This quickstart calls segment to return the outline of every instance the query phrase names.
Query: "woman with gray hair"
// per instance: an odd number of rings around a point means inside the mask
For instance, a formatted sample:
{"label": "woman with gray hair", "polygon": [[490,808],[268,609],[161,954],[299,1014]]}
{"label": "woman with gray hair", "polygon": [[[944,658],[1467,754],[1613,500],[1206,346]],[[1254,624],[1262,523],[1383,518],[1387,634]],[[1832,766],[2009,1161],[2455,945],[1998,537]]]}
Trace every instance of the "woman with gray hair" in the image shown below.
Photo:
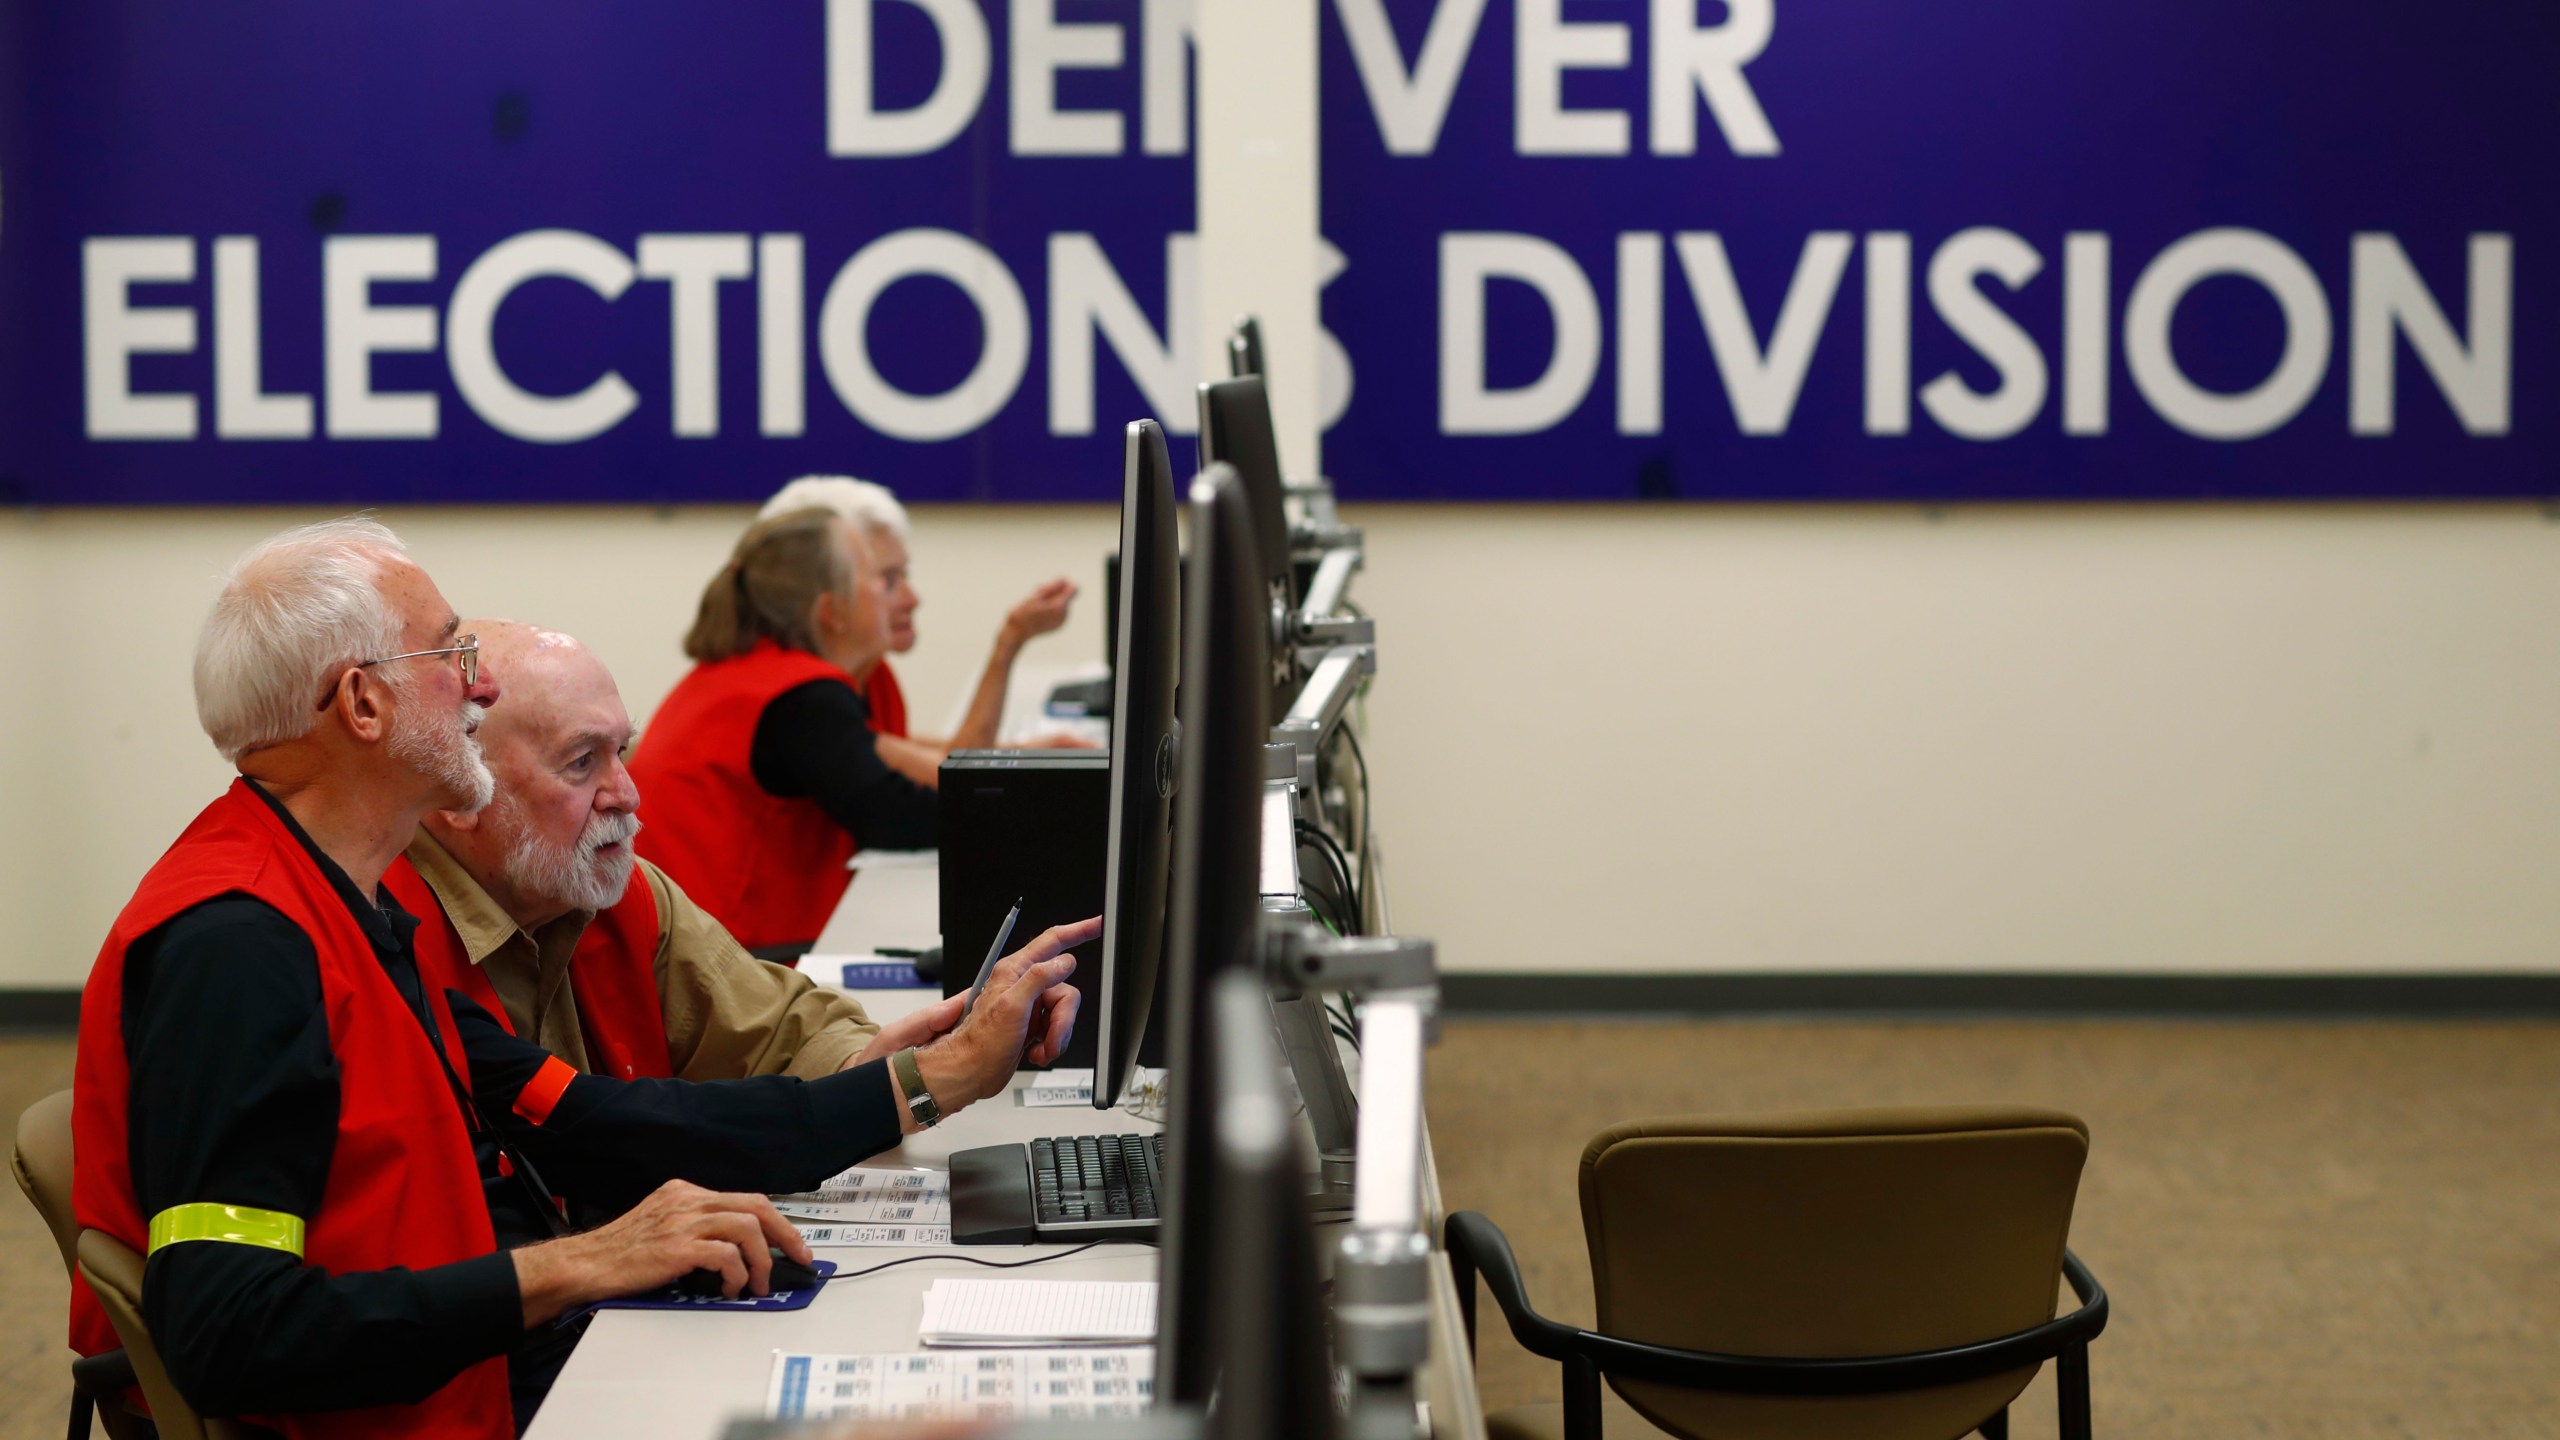
{"label": "woman with gray hair", "polygon": [[768,959],[788,959],[814,940],[848,884],[847,862],[858,846],[891,849],[929,848],[939,837],[935,793],[888,764],[858,683],[887,651],[889,631],[881,577],[872,570],[855,524],[826,509],[802,508],[755,523],[706,587],[684,649],[697,663],[658,706],[628,765],[653,814],[635,847],[751,950]]}
{"label": "woman with gray hair", "polygon": [[[951,750],[995,747],[1013,667],[1025,644],[1064,625],[1078,587],[1059,576],[1039,586],[1007,613],[959,727],[948,737],[912,735],[906,698],[885,654],[855,678],[871,711],[872,729],[884,739],[878,750],[884,760],[919,784],[936,785],[941,759]],[[774,495],[759,512],[760,521],[798,509],[825,508],[858,526],[882,591],[889,627],[888,654],[912,651],[918,638],[913,616],[921,602],[910,575],[911,522],[903,506],[885,486],[851,477],[816,475],[793,480]],[[1040,740],[1029,744],[1081,743]]]}

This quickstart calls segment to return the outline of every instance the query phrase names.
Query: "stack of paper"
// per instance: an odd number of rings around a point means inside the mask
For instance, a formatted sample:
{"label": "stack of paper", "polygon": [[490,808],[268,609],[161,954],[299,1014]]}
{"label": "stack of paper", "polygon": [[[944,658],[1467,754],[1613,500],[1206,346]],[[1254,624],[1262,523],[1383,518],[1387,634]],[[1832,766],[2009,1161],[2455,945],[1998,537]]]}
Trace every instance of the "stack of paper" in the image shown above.
{"label": "stack of paper", "polygon": [[962,1419],[997,1422],[1021,1419],[1128,1418],[1143,1413],[1153,1401],[1153,1350],[1144,1348],[1007,1351],[966,1355],[915,1353],[848,1355],[777,1354],[765,1414],[776,1419],[876,1421]]}
{"label": "stack of paper", "polygon": [[858,1167],[841,1173],[813,1192],[772,1196],[777,1209],[800,1226],[804,1240],[815,1246],[931,1247],[949,1244],[949,1177],[946,1171],[902,1170]]}
{"label": "stack of paper", "polygon": [[[1039,1073],[1017,1092],[1018,1104],[1028,1108],[1058,1108],[1091,1105],[1093,1098],[1093,1070],[1081,1068],[1065,1068]],[[1161,1069],[1139,1067],[1124,1092],[1124,1098],[1135,1095],[1149,1085],[1160,1083],[1166,1072]]]}
{"label": "stack of paper", "polygon": [[1086,1068],[1065,1068],[1039,1073],[1017,1092],[1021,1106],[1056,1108],[1090,1104],[1092,1099],[1093,1070]]}
{"label": "stack of paper", "polygon": [[1158,1286],[1153,1282],[1068,1282],[937,1278],[925,1294],[919,1339],[927,1346],[963,1347],[1139,1344],[1154,1337]]}

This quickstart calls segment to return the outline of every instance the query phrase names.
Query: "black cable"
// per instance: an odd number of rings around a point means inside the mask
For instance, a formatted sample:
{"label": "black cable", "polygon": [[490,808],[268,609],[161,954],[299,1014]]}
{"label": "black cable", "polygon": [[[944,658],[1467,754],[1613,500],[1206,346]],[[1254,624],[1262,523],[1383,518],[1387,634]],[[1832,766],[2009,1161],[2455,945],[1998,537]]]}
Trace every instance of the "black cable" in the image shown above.
{"label": "black cable", "polygon": [[1336,936],[1357,935],[1356,915],[1351,913],[1352,902],[1351,893],[1337,862],[1319,848],[1308,846],[1306,851],[1316,855],[1324,862],[1302,877],[1301,899]]}
{"label": "black cable", "polygon": [[1324,858],[1324,867],[1341,889],[1341,898],[1352,899],[1359,897],[1359,884],[1352,880],[1352,861],[1341,852],[1341,846],[1329,835],[1301,820],[1298,824],[1298,843]]}
{"label": "black cable", "polygon": [[[1347,856],[1338,841],[1313,824],[1300,819],[1296,824],[1297,833],[1303,839],[1313,841],[1335,869],[1344,891],[1344,897],[1352,904],[1355,916],[1365,914],[1357,881]],[[1355,925],[1351,929],[1355,932],[1359,927]]]}
{"label": "black cable", "polygon": [[1355,730],[1346,723],[1337,729],[1351,750],[1360,770],[1360,789],[1362,800],[1362,848],[1365,855],[1369,828],[1369,782],[1370,772]]}
{"label": "black cable", "polygon": [[964,1255],[945,1253],[911,1256],[852,1271],[839,1271],[828,1277],[829,1281],[856,1278],[901,1265],[931,1261],[955,1261],[990,1268],[1018,1268],[1070,1257],[1106,1242],[1096,1241],[1082,1244],[1054,1254],[1007,1262],[984,1260]]}
{"label": "black cable", "polygon": [[1349,1042],[1356,1054],[1360,1051],[1359,1018],[1356,1009],[1356,1000],[1346,991],[1341,996],[1342,1004],[1339,1033]]}
{"label": "black cable", "polygon": [[[1344,899],[1329,892],[1331,881],[1329,877],[1319,877],[1316,884],[1302,883],[1301,902],[1336,936],[1354,933],[1344,922]],[[1330,863],[1324,868],[1330,872]]]}
{"label": "black cable", "polygon": [[[1360,827],[1359,848],[1365,872],[1371,855],[1371,826],[1370,771],[1353,727],[1347,723],[1338,727],[1338,733],[1348,745],[1359,767],[1360,791]],[[1366,912],[1364,892],[1362,913],[1365,919]]]}
{"label": "black cable", "polygon": [[1293,821],[1294,831],[1301,844],[1319,849],[1336,878],[1341,881],[1347,898],[1356,897],[1356,885],[1352,878],[1347,858],[1337,842],[1320,828],[1303,819]]}
{"label": "black cable", "polygon": [[[1107,1242],[1094,1240],[1054,1254],[1008,1262],[984,1260],[965,1255],[942,1253],[909,1256],[854,1271],[840,1270],[822,1278],[821,1285],[835,1281],[856,1278],[905,1264],[950,1260],[990,1268],[1018,1268],[1070,1257]],[[603,1307],[592,1305],[573,1309],[551,1322],[556,1329]],[[756,1299],[742,1290],[737,1299]]]}

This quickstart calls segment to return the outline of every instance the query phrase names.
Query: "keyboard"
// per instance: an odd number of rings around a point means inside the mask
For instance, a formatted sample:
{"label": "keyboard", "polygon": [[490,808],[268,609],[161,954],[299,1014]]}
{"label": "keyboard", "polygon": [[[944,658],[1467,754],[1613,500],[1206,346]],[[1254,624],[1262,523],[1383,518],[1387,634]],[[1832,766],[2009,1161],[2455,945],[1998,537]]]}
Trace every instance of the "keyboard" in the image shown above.
{"label": "keyboard", "polygon": [[1059,718],[1110,719],[1114,700],[1114,680],[1107,675],[1089,680],[1063,682],[1052,689],[1044,704],[1044,714]]}
{"label": "keyboard", "polygon": [[1163,1142],[1161,1133],[1045,1137],[1023,1144],[992,1146],[956,1152],[951,1156],[951,1238],[955,1244],[1081,1243],[1091,1241],[1154,1241],[1158,1231],[1158,1192]]}

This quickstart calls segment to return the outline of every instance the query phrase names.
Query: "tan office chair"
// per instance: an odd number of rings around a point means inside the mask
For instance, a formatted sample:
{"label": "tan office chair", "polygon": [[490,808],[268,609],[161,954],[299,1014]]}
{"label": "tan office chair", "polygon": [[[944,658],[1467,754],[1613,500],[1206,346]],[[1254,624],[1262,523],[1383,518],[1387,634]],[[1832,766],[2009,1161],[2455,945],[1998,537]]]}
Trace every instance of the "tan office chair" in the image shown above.
{"label": "tan office chair", "polygon": [[[54,1235],[68,1273],[83,1276],[101,1300],[125,1348],[73,1361],[74,1394],[69,1427],[70,1440],[82,1440],[88,1433],[91,1406],[112,1440],[150,1440],[156,1434],[163,1440],[238,1440],[252,1432],[230,1422],[203,1420],[194,1413],[167,1377],[140,1317],[143,1258],[105,1232],[78,1229],[72,1206],[73,1144],[71,1091],[65,1090],[36,1101],[19,1119],[11,1168],[18,1183]],[[152,1410],[148,1418],[127,1407],[124,1396],[138,1385]]]}
{"label": "tan office chair", "polygon": [[[1505,1237],[1480,1213],[1451,1215],[1446,1238],[1472,1343],[1475,1275],[1479,1270],[1523,1347],[1564,1364],[1564,1404],[1499,1412],[1487,1424],[1496,1440],[1601,1440],[1603,1374],[1627,1407],[1610,1406],[1613,1433],[1654,1427],[1692,1439],[1766,1436],[1797,1440],[1951,1440],[1974,1431],[2005,1440],[2008,1407],[2046,1359],[2056,1359],[2062,1440],[2089,1436],[2087,1344],[2106,1324],[2106,1295],[2065,1244],[2088,1139],[2085,1123],[2062,1113],[2012,1107],[1882,1109],[1737,1117],[1679,1117],[1619,1124],[1591,1140],[1581,1162],[1581,1200],[1595,1289],[1597,1329],[1581,1331],[1535,1313]],[[2057,1278],[2067,1278],[2083,1304],[2056,1320]]]}
{"label": "tan office chair", "polygon": [[72,1212],[72,1092],[65,1090],[41,1098],[28,1107],[18,1119],[12,1161],[13,1174],[21,1190],[43,1218],[56,1243],[67,1274],[76,1263],[77,1226]]}
{"label": "tan office chair", "polygon": [[[11,1167],[18,1186],[44,1220],[60,1252],[66,1275],[76,1273],[78,1229],[72,1206],[73,1144],[71,1091],[65,1090],[39,1099],[18,1117]],[[153,1433],[149,1420],[126,1406],[124,1394],[139,1381],[129,1357],[121,1350],[76,1360],[72,1364],[73,1392],[67,1432],[71,1440],[86,1440],[93,1411],[113,1440],[147,1440]]]}
{"label": "tan office chair", "polygon": [[81,1231],[77,1248],[77,1270],[98,1296],[132,1364],[132,1370],[148,1402],[161,1440],[244,1440],[260,1432],[235,1422],[199,1416],[173,1385],[153,1345],[141,1314],[144,1257],[104,1231],[90,1229]]}

